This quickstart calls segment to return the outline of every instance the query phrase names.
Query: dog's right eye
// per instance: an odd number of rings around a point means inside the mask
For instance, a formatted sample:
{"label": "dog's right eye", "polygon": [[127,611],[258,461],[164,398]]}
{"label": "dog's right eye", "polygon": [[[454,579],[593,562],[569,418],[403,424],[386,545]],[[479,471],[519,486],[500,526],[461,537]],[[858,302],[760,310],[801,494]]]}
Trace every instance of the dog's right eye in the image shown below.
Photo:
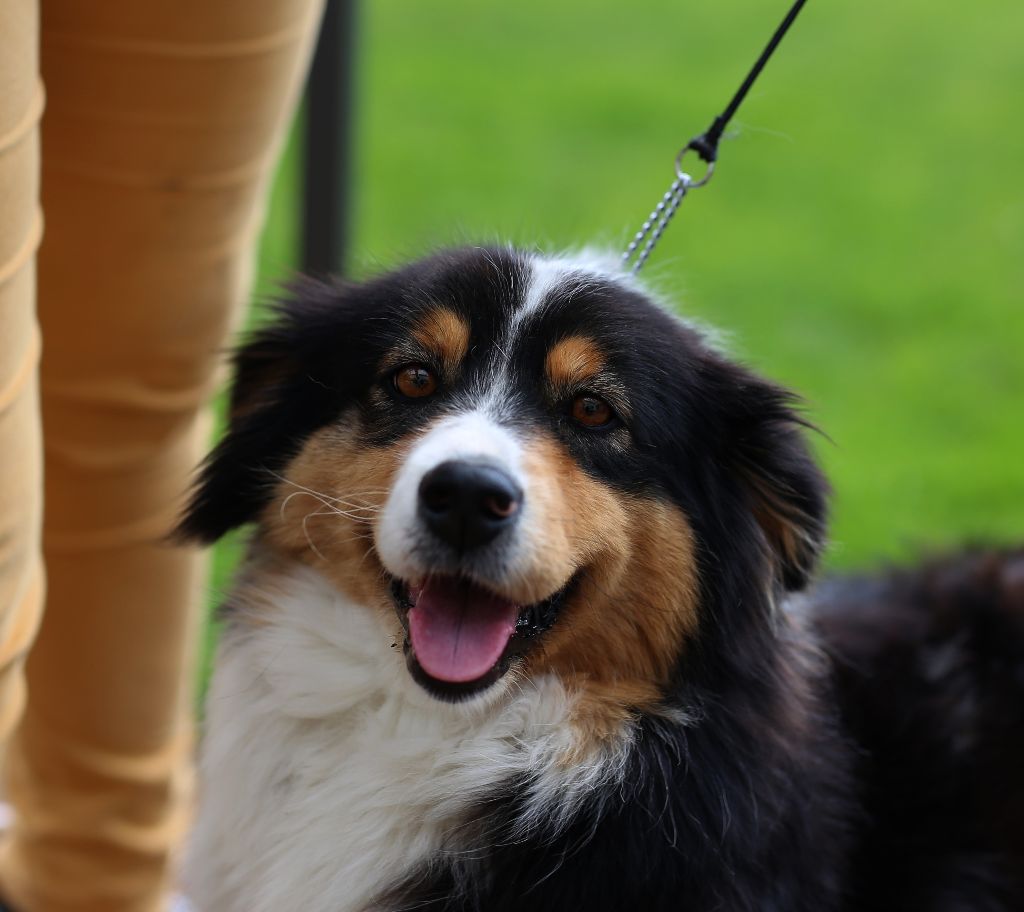
{"label": "dog's right eye", "polygon": [[570,410],[572,418],[577,424],[590,429],[603,429],[608,427],[615,421],[616,416],[610,405],[601,398],[588,393],[584,393],[577,396],[571,404]]}
{"label": "dog's right eye", "polygon": [[424,398],[434,393],[438,385],[437,379],[429,369],[419,364],[402,366],[393,375],[393,385],[397,392],[404,397],[412,399],[419,398]]}

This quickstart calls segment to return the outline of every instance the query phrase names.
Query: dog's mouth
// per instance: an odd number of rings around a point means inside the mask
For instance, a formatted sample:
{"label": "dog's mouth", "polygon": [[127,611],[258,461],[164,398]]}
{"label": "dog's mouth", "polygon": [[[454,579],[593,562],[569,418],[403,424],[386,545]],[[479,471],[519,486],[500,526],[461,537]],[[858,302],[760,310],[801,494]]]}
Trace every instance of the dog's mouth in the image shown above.
{"label": "dog's mouth", "polygon": [[574,580],[546,599],[530,605],[521,605],[467,579],[453,576],[432,576],[419,586],[393,579],[391,585],[392,598],[406,634],[404,648],[410,673],[419,684],[436,697],[454,701],[466,698],[491,686],[507,673],[514,659],[523,654],[535,638],[553,625]]}

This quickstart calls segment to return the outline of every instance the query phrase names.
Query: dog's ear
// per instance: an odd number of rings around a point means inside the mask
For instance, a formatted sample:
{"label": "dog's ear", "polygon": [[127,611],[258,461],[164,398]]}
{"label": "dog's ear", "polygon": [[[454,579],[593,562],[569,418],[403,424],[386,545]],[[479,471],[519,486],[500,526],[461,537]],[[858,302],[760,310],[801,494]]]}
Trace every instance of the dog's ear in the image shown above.
{"label": "dog's ear", "polygon": [[306,280],[292,289],[292,296],[276,305],[273,319],[234,353],[227,429],[223,438],[201,466],[189,503],[175,533],[178,539],[212,543],[231,530],[255,519],[269,500],[283,468],[312,433],[336,418],[349,400],[343,371],[338,368],[347,362],[342,348],[349,335],[346,331],[344,289]]}
{"label": "dog's ear", "polygon": [[726,468],[739,482],[744,500],[763,536],[774,562],[778,578],[787,590],[798,590],[806,584],[826,543],[828,484],[811,453],[805,433],[814,428],[797,412],[798,398],[789,391],[763,380],[741,367],[715,358],[717,380],[725,417],[722,458]]}

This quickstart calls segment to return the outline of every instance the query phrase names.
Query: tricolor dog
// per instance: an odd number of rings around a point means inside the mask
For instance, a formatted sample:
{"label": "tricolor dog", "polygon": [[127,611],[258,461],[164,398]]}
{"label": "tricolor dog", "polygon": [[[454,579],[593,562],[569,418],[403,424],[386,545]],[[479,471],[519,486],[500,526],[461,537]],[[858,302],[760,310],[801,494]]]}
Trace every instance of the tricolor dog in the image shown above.
{"label": "tricolor dog", "polygon": [[508,249],[473,248],[444,253],[360,284],[301,284],[236,356],[230,427],[202,471],[181,531],[204,542],[251,523],[248,553],[223,609],[224,632],[207,706],[199,815],[186,869],[187,887],[200,912],[476,912],[612,910],[711,912],[938,912],[1024,909],[1024,552],[974,553],[911,572],[806,586],[825,544],[827,491],[791,395],[729,359],[699,330],[654,301],[635,280],[587,257],[551,257]]}

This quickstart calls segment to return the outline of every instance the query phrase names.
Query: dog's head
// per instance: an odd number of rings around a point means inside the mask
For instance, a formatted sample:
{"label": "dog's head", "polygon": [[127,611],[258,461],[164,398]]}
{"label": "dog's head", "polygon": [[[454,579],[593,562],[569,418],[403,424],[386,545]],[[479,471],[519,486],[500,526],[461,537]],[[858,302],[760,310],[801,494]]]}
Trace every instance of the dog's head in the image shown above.
{"label": "dog's head", "polygon": [[802,586],[823,543],[825,486],[807,451],[788,394],[727,360],[690,327],[653,303],[630,279],[580,260],[549,258],[503,249],[471,249],[442,254],[360,285],[302,284],[236,357],[229,432],[206,462],[182,529],[205,542],[252,520],[269,547],[315,566],[347,596],[381,613],[382,632],[404,643],[408,671],[429,693],[451,700],[495,691],[513,676],[555,674],[619,708],[655,702],[710,628],[720,632],[761,611],[779,589]]}

